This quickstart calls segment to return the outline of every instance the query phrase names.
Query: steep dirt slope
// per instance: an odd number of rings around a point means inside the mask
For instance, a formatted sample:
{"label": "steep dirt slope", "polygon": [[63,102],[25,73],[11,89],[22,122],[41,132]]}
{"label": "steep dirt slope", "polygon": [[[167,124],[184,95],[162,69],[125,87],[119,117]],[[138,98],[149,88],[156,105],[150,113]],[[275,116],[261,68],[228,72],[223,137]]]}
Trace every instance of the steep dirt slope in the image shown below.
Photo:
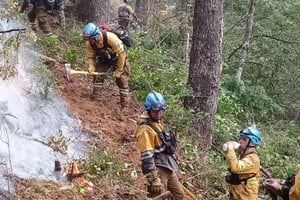
{"label": "steep dirt slope", "polygon": [[139,154],[136,147],[135,138],[133,131],[135,130],[137,121],[142,109],[141,105],[138,104],[132,96],[128,109],[121,111],[119,104],[119,92],[117,86],[112,82],[107,84],[103,89],[103,97],[101,101],[96,101],[91,98],[92,87],[92,76],[77,75],[73,75],[70,81],[67,80],[65,70],[63,64],[55,64],[51,70],[56,74],[57,80],[57,86],[59,95],[66,101],[69,106],[70,112],[74,114],[82,123],[82,129],[96,134],[101,133],[102,138],[100,139],[104,141],[103,145],[111,149],[111,150],[116,149],[122,144],[127,143],[126,149],[125,147],[122,153],[124,161],[136,163],[136,165],[139,161]]}

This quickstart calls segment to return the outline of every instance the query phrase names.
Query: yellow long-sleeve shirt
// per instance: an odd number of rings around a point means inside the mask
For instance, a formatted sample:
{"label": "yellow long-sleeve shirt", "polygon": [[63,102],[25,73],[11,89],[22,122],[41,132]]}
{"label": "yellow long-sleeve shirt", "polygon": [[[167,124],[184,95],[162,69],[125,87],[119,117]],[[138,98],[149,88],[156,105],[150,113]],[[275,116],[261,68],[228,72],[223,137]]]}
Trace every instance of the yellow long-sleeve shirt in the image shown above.
{"label": "yellow long-sleeve shirt", "polygon": [[[123,72],[126,58],[127,57],[127,53],[125,49],[124,48],[122,41],[118,38],[118,36],[113,33],[110,32],[106,32],[107,40],[107,44],[108,46],[106,47],[109,54],[113,57],[115,56],[117,60],[117,66],[116,66],[118,71]],[[90,43],[88,40],[86,43],[87,54],[88,64],[90,68],[95,68],[96,63],[95,52],[96,51]],[[100,49],[105,47],[104,46],[103,35],[102,32],[97,39],[95,46]]]}
{"label": "yellow long-sleeve shirt", "polygon": [[233,195],[233,199],[236,200],[256,200],[258,199],[258,195],[260,171],[260,160],[257,153],[255,148],[250,148],[242,155],[241,155],[239,159],[233,149],[229,149],[227,153],[227,158],[229,167],[232,173],[237,174],[238,174],[240,179],[243,180],[241,179],[250,178],[247,180],[246,184],[242,183],[238,185],[230,185],[229,188],[229,192]]}

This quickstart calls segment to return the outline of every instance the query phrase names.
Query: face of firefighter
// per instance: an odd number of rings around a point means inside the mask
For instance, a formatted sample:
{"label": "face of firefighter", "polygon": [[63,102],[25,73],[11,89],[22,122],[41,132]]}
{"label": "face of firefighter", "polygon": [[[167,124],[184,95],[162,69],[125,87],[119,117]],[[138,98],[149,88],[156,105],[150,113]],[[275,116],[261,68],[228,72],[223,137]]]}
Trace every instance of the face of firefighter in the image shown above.
{"label": "face of firefighter", "polygon": [[250,139],[249,138],[245,136],[241,136],[239,142],[240,144],[239,149],[240,151],[244,151],[246,149]]}
{"label": "face of firefighter", "polygon": [[150,114],[152,119],[156,121],[162,120],[161,119],[163,115],[163,110],[156,110],[158,111],[154,110],[150,110]]}
{"label": "face of firefighter", "polygon": [[96,39],[91,38],[88,40],[92,46],[93,45],[96,43]]}

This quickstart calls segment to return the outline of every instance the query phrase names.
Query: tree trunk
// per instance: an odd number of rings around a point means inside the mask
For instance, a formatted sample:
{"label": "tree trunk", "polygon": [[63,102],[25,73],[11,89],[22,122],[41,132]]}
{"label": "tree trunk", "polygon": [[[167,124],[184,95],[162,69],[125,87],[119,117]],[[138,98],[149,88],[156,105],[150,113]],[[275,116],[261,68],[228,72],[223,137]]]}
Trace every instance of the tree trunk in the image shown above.
{"label": "tree trunk", "polygon": [[243,43],[240,53],[240,58],[236,75],[236,79],[240,82],[241,78],[243,70],[247,55],[247,51],[249,47],[250,38],[252,34],[253,23],[254,19],[254,15],[256,3],[256,0],[250,0],[250,4],[249,8],[248,15],[246,23],[246,28],[244,36]]}
{"label": "tree trunk", "polygon": [[79,0],[76,4],[76,8],[78,15],[78,20],[79,20],[86,23],[89,22],[93,22],[97,24],[101,24],[109,22],[109,15],[110,13],[106,11],[109,11],[109,5],[110,1],[108,0]]}
{"label": "tree trunk", "polygon": [[190,34],[192,30],[191,18],[192,16],[192,4],[188,4],[188,2],[184,1],[180,1],[179,4],[178,9],[176,15],[177,13],[180,23],[179,30],[182,38],[185,44],[186,48],[186,54],[185,59],[186,57],[186,63],[189,64],[190,52]]}
{"label": "tree trunk", "polygon": [[148,0],[136,0],[135,9],[135,11],[137,15],[141,25],[146,26],[147,26],[148,22],[148,16],[149,4]]}
{"label": "tree trunk", "polygon": [[184,102],[185,106],[192,108],[198,117],[194,123],[194,128],[203,138],[205,146],[204,145],[205,150],[211,149],[212,139],[212,134],[216,111],[217,109],[217,101],[221,68],[221,51],[223,12],[223,0],[196,0],[195,3],[193,28],[193,38],[190,59],[190,63],[188,81],[187,85],[193,89],[193,96],[186,97]]}

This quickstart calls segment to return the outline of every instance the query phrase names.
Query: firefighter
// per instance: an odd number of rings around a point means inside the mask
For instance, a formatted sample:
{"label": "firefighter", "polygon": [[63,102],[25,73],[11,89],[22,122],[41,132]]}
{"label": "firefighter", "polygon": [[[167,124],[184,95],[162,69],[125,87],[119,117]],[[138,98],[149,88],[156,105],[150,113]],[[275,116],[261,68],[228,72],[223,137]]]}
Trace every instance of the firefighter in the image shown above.
{"label": "firefighter", "polygon": [[[128,83],[130,68],[127,58],[127,50],[118,36],[113,33],[106,31],[101,32],[98,26],[92,23],[89,23],[84,27],[82,36],[86,43],[87,54],[88,70],[91,73],[95,71],[98,72],[106,72],[113,71],[113,76],[115,79],[116,85],[118,86],[120,95],[120,104],[122,109],[127,107],[129,103],[129,88]],[[106,76],[101,75],[99,76],[94,76],[93,85],[93,98],[96,100],[101,100],[101,90]]]}
{"label": "firefighter", "polygon": [[130,21],[130,18],[132,15],[136,22],[137,20],[137,16],[134,11],[132,7],[129,5],[130,1],[131,0],[124,0],[124,3],[121,3],[118,7],[118,24],[122,26],[123,26],[124,29],[128,30],[128,26]]}
{"label": "firefighter", "polygon": [[[258,198],[259,185],[260,171],[260,161],[256,147],[256,146],[261,144],[261,138],[259,130],[257,128],[250,126],[240,131],[240,139],[239,143],[232,141],[225,143],[226,147],[222,149],[227,152],[227,159],[229,167],[229,172],[226,176],[226,180],[229,185],[230,200],[257,200]],[[237,149],[239,153],[238,157],[236,154],[235,149]]]}
{"label": "firefighter", "polygon": [[146,178],[148,183],[148,197],[152,198],[168,190],[172,195],[174,200],[180,200],[184,199],[184,194],[176,173],[179,169],[175,154],[177,141],[173,132],[165,127],[162,121],[164,111],[167,107],[165,99],[160,93],[153,91],[147,95],[144,105],[145,112],[141,116],[142,120],[136,130],[137,139],[138,145],[141,155],[142,167],[142,171]]}
{"label": "firefighter", "polygon": [[31,28],[35,31],[37,31],[36,19],[38,22],[39,27],[43,33],[47,35],[51,35],[52,33],[52,29],[49,23],[49,18],[48,13],[54,14],[58,16],[60,25],[64,30],[65,28],[65,17],[63,4],[62,0],[23,0],[23,1],[20,12],[22,13],[27,9],[29,10],[28,14],[28,18],[31,25]]}

